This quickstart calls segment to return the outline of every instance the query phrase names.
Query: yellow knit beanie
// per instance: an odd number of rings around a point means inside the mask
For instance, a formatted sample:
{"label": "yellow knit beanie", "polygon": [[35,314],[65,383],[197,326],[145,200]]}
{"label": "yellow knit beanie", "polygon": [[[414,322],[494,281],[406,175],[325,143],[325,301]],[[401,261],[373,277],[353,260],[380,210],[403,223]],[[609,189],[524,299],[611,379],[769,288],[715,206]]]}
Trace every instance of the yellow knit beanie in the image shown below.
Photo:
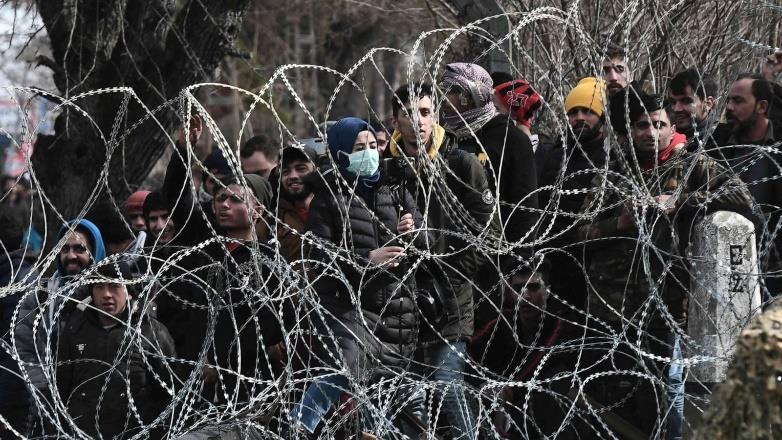
{"label": "yellow knit beanie", "polygon": [[577,107],[581,107],[589,109],[599,116],[603,116],[603,97],[605,89],[605,81],[596,79],[595,77],[587,77],[580,80],[576,87],[572,89],[566,98],[564,103],[566,112],[570,112],[570,110]]}

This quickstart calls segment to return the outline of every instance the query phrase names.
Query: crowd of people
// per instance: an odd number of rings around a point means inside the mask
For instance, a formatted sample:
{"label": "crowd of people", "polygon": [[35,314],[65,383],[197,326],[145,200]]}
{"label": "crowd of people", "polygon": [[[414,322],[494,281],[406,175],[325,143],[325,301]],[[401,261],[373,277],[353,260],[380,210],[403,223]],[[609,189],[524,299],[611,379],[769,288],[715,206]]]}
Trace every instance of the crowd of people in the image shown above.
{"label": "crowd of people", "polygon": [[122,219],[85,215],[64,223],[52,244],[55,273],[45,277],[32,223],[30,186],[21,179],[4,179],[0,263],[1,348],[0,353],[0,437],[184,438],[282,437],[441,438],[681,438],[684,426],[682,368],[676,368],[686,328],[691,271],[686,252],[693,226],[709,212],[732,211],[753,221],[766,299],[779,295],[781,181],[777,160],[782,122],[781,63],[771,59],[762,74],[747,73],[722,86],[696,66],[671,77],[665,97],[647,92],[621,48],[606,51],[600,76],[581,78],[565,96],[561,135],[537,133],[540,113],[553,110],[529,82],[470,63],[449,63],[435,85],[417,81],[394,90],[390,117],[383,123],[349,115],[327,126],[323,152],[298,143],[282,146],[264,134],[248,139],[237,154],[217,148],[200,162],[191,153],[207,124],[198,113],[185,117],[161,187],[135,191],[121,206]]}

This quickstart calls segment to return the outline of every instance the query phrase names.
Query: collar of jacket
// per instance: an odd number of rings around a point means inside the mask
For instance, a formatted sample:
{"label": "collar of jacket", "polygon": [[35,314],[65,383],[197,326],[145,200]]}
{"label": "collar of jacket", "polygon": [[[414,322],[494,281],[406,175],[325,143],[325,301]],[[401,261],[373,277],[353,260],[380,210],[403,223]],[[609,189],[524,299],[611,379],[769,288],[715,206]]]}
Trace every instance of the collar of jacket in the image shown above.
{"label": "collar of jacket", "polygon": [[[434,124],[432,135],[432,141],[428,148],[427,154],[430,159],[434,160],[444,142],[446,132],[444,128],[438,124]],[[401,149],[400,143],[402,142],[401,133],[396,129],[391,136],[391,141],[389,145],[389,149],[391,156],[396,157],[400,155]]]}
{"label": "collar of jacket", "polygon": [[689,129],[682,133],[686,136],[688,141],[693,141],[695,136],[696,130],[700,139],[705,139],[707,135],[709,135],[718,122],[715,116],[716,112],[712,110],[706,117],[703,121],[699,122],[693,127],[691,126]]}

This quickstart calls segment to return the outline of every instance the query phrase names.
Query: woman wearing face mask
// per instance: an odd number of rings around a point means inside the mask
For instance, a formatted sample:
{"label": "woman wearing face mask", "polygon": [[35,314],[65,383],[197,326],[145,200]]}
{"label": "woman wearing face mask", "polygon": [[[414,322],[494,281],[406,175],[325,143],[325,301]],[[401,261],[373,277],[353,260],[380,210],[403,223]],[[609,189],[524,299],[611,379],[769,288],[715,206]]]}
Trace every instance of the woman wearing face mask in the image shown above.
{"label": "woman wearing face mask", "polygon": [[[293,422],[312,434],[322,418],[343,391],[351,391],[381,368],[402,371],[408,368],[417,336],[417,310],[414,300],[414,273],[411,269],[417,256],[413,249],[425,247],[428,239],[420,229],[422,218],[411,194],[402,186],[385,184],[381,177],[375,133],[368,123],[358,118],[343,118],[327,131],[328,149],[335,166],[312,173],[320,182],[313,184],[314,197],[310,207],[306,229],[313,236],[308,273],[317,295],[318,305],[309,316],[319,341],[314,354],[326,371],[308,387],[300,405],[293,411]],[[375,424],[384,422],[365,423],[365,430],[377,432],[385,429]],[[385,418],[361,417],[365,421]]]}

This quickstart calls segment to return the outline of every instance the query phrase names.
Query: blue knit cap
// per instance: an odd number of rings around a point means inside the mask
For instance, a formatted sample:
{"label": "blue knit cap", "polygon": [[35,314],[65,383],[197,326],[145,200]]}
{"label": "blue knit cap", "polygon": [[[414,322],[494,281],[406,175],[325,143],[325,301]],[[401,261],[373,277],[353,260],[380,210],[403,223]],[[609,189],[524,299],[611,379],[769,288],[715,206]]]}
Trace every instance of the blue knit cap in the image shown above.
{"label": "blue knit cap", "polygon": [[[332,158],[343,175],[349,181],[354,181],[357,177],[346,170],[349,165],[348,155],[352,153],[354,143],[360,132],[365,131],[370,131],[374,135],[375,131],[368,122],[358,118],[352,117],[347,117],[341,119],[328,129],[326,141]],[[370,188],[379,180],[379,170],[370,176],[359,177],[359,182]],[[338,154],[342,152],[345,154]]]}

